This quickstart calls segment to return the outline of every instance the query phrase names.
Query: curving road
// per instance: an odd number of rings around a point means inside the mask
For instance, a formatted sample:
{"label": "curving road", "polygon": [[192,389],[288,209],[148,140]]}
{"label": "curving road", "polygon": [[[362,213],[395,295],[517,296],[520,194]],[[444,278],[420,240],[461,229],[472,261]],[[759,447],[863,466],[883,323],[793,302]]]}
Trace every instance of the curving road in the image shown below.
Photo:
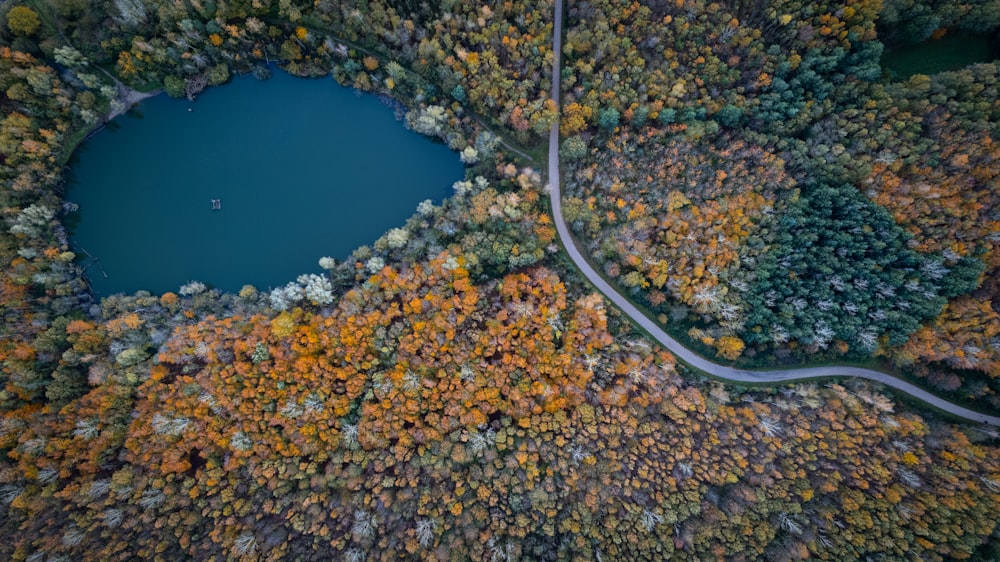
{"label": "curving road", "polygon": [[[775,383],[822,377],[855,377],[875,381],[903,392],[919,400],[956,416],[975,422],[996,426],[1000,426],[1000,418],[983,414],[952,403],[892,375],[878,371],[850,366],[827,366],[781,370],[755,371],[735,368],[715,363],[690,350],[669,335],[625,298],[591,267],[577,246],[561,212],[560,174],[558,157],[559,145],[559,127],[557,122],[551,127],[548,156],[548,174],[551,205],[558,234],[572,261],[588,280],[609,300],[656,340],[684,362],[714,377],[735,382],[764,383]],[[560,95],[563,0],[555,0],[553,36],[552,100],[559,106]]]}

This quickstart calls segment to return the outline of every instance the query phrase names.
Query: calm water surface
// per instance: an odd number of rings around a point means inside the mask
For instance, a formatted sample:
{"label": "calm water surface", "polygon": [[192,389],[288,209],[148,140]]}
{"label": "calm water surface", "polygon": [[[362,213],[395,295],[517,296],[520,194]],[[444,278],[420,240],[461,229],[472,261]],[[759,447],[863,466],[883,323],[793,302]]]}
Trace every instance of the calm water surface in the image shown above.
{"label": "calm water surface", "polygon": [[[73,245],[97,257],[107,279],[96,265],[87,271],[95,291],[101,295],[145,289],[158,293],[174,290],[193,279],[233,292],[248,283],[263,288],[285,284],[301,273],[318,271],[317,260],[324,255],[343,259],[356,247],[374,242],[387,229],[402,225],[424,198],[440,202],[464,173],[457,154],[429,139],[405,129],[390,109],[373,96],[360,96],[328,79],[306,80],[278,72],[267,82],[243,77],[228,85],[206,91],[196,103],[159,96],[149,100],[83,145],[75,156],[67,199],[80,205],[80,211],[69,222]],[[222,210],[212,211],[210,199],[221,199]]]}
{"label": "calm water surface", "polygon": [[957,70],[974,63],[989,62],[995,59],[997,54],[993,46],[989,35],[957,32],[948,34],[937,40],[933,39],[916,44],[886,51],[882,58],[882,66],[895,73],[896,78],[903,80],[915,74],[924,74],[928,75],[951,70]]}

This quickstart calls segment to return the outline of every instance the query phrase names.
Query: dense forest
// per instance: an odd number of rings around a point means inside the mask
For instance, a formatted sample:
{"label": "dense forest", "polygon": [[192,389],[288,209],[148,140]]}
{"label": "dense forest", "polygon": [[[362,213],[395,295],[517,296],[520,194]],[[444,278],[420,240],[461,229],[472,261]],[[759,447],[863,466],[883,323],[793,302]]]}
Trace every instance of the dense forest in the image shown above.
{"label": "dense forest", "polygon": [[[913,6],[853,4],[837,9],[781,3],[680,9],[595,2],[572,7],[567,38],[566,93],[563,156],[570,166],[567,216],[606,274],[676,330],[718,357],[758,364],[880,356],[932,386],[987,409],[1000,407],[1000,324],[997,276],[1000,258],[997,174],[1000,168],[993,143],[999,112],[996,64],[977,64],[962,70],[895,82],[884,75],[878,61],[884,46],[922,40],[951,30],[995,30],[997,14],[984,20],[985,7],[939,5],[921,34],[914,33]],[[628,32],[600,38],[591,21],[604,21]]]}
{"label": "dense forest", "polygon": [[[960,32],[996,33],[1000,12],[991,2],[862,2],[594,0],[567,4],[560,108],[550,98],[552,4],[383,1],[210,0],[158,3],[141,0],[9,0],[0,6],[0,310],[0,530],[0,558],[16,560],[689,560],[990,560],[1000,557],[1000,435],[896,402],[869,384],[837,380],[753,390],[710,381],[657,348],[577,276],[560,252],[536,158],[551,125],[560,124],[566,218],[608,278],[706,356],[753,366],[831,361],[882,362],[952,398],[985,409],[1000,411],[1000,223],[997,177],[998,70],[993,62],[899,82],[879,65],[884,50]],[[403,104],[406,125],[454,148],[468,168],[445,203],[422,203],[410,220],[343,260],[316,256],[322,269],[270,291],[250,286],[230,295],[193,281],[172,292],[93,297],[63,224],[77,209],[63,197],[64,166],[83,137],[118,113],[135,90],[192,98],[241,74],[267,79],[275,64],[297,76],[320,76]]]}

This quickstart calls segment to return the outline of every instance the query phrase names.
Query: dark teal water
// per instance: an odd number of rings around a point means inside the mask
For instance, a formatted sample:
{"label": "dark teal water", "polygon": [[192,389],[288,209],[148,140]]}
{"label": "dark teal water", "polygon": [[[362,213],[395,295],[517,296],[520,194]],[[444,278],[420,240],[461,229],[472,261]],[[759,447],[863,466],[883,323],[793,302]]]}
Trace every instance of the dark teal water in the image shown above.
{"label": "dark teal water", "polygon": [[995,59],[997,55],[992,46],[990,36],[985,34],[958,33],[948,34],[937,40],[932,39],[913,45],[902,47],[885,52],[882,58],[882,66],[895,73],[895,77],[901,80],[906,79],[915,74],[924,74],[929,75],[944,71],[957,70],[974,63],[988,62]]}
{"label": "dark teal water", "polygon": [[[69,220],[72,244],[98,258],[107,278],[94,265],[87,274],[98,295],[146,290],[158,293],[175,290],[192,279],[233,292],[250,283],[262,289],[285,284],[301,273],[319,271],[317,260],[324,255],[344,259],[356,247],[374,242],[385,230],[402,225],[424,198],[440,202],[464,173],[458,155],[444,146],[404,128],[390,109],[373,96],[358,96],[329,79],[306,80],[278,72],[264,83],[248,77],[203,93],[196,103],[159,96],[149,100],[80,147],[70,176],[67,200],[80,204],[79,216]],[[222,210],[211,211],[212,198],[222,199]]]}

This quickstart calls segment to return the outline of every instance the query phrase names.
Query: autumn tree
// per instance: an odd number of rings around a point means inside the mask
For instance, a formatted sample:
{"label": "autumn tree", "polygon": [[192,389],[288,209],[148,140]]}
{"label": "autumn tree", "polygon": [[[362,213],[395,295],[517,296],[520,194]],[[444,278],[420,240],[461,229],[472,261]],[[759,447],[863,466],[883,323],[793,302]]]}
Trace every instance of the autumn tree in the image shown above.
{"label": "autumn tree", "polygon": [[18,5],[12,8],[7,12],[6,19],[9,30],[15,35],[24,37],[34,35],[39,28],[41,23],[37,13],[27,6]]}

